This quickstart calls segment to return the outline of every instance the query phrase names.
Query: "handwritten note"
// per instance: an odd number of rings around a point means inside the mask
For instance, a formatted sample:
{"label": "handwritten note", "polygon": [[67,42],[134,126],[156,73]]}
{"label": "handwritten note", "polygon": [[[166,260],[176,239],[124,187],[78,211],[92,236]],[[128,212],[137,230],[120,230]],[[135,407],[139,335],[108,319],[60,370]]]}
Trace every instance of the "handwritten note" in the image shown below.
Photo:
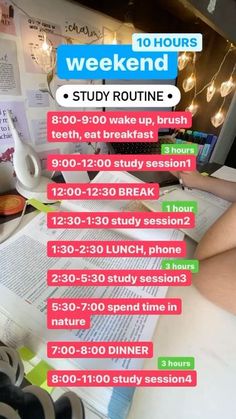
{"label": "handwritten note", "polygon": [[21,138],[26,142],[30,142],[30,138],[27,121],[25,112],[24,103],[22,102],[0,102],[0,146],[14,146],[14,141],[11,134],[8,124],[7,120],[6,111],[7,110],[11,111],[13,118],[14,123],[17,130]]}
{"label": "handwritten note", "polygon": [[50,45],[54,48],[63,42],[61,36],[57,36],[61,34],[60,26],[51,22],[44,21],[36,18],[29,18],[25,16],[21,16],[20,22],[25,64],[26,71],[34,73],[41,73],[43,72],[40,66],[37,62],[37,55],[40,51],[40,48],[43,42],[44,38],[44,33],[48,34],[47,35],[47,40]]}
{"label": "handwritten note", "polygon": [[42,92],[39,90],[29,90],[27,91],[28,105],[30,107],[49,107],[49,97],[47,93]]}
{"label": "handwritten note", "polygon": [[0,94],[5,95],[20,95],[21,93],[20,80],[20,76],[17,57],[17,49],[15,41],[8,40],[4,39],[0,39]]}
{"label": "handwritten note", "polygon": [[34,143],[37,145],[43,144],[47,142],[47,137],[46,120],[46,116],[45,114],[45,118],[39,119],[35,119],[31,121],[31,124],[33,133]]}
{"label": "handwritten note", "polygon": [[102,27],[101,29],[100,29],[87,23],[81,21],[76,19],[75,21],[67,20],[65,23],[65,33],[68,37],[72,36],[72,43],[79,43],[83,44],[96,43],[102,43],[103,35]]}

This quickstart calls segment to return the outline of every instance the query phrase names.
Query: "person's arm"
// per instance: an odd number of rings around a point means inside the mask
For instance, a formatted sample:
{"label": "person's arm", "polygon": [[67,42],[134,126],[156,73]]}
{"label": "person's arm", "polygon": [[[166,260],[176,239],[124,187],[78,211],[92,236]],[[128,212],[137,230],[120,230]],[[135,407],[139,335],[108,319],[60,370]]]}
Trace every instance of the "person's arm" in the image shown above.
{"label": "person's arm", "polygon": [[198,273],[193,275],[193,283],[202,295],[220,307],[236,315],[236,248],[234,248],[200,261],[200,268]]}
{"label": "person's arm", "polygon": [[194,257],[200,260],[200,266],[199,273],[193,275],[193,283],[196,287],[205,297],[226,310],[236,314],[236,204],[233,204],[214,224],[206,233],[198,245]]}
{"label": "person's arm", "polygon": [[[236,247],[236,203],[233,203],[225,213],[221,215],[215,223],[210,227],[201,240],[198,245],[195,253],[195,257],[200,260],[208,258]],[[236,266],[236,260],[235,263]]]}
{"label": "person's arm", "polygon": [[186,186],[190,188],[194,188],[209,192],[231,202],[236,202],[236,178],[234,183],[232,182],[212,177],[206,176],[201,175],[198,171],[188,172],[182,171],[180,172],[170,172],[174,175],[181,178],[183,182],[184,186]]}

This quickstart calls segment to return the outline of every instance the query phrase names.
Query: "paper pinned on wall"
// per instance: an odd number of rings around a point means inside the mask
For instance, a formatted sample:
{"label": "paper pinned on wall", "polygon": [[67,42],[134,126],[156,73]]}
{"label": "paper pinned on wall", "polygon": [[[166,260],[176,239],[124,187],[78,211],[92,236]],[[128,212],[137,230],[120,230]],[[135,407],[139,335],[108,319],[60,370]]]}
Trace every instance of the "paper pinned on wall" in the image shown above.
{"label": "paper pinned on wall", "polygon": [[0,146],[14,146],[14,142],[7,121],[6,110],[8,110],[12,112],[14,124],[21,138],[26,142],[30,142],[30,137],[26,115],[25,111],[24,102],[0,102]]}
{"label": "paper pinned on wall", "polygon": [[36,52],[40,47],[42,45],[44,33],[46,33],[48,42],[51,43],[54,48],[60,44],[63,43],[63,39],[59,36],[54,34],[61,34],[61,29],[59,25],[39,19],[35,18],[36,19],[29,18],[25,16],[21,16],[20,22],[21,32],[23,47],[24,56],[26,71],[34,73],[43,73],[42,69],[39,66],[36,61]]}
{"label": "paper pinned on wall", "polygon": [[27,93],[28,105],[30,107],[34,107],[38,108],[45,107],[49,107],[49,98],[48,93],[42,92],[39,90],[29,90],[25,93]]}
{"label": "paper pinned on wall", "polygon": [[0,3],[0,7],[2,11],[2,18],[0,22],[0,32],[12,35],[16,35],[16,33],[14,17],[9,17],[13,15],[14,15],[14,8],[12,4],[10,2],[6,1],[1,1]]}
{"label": "paper pinned on wall", "polygon": [[3,39],[0,39],[0,94],[5,95],[21,95],[20,76],[18,63],[17,56],[17,49],[15,41]]}
{"label": "paper pinned on wall", "polygon": [[38,145],[43,144],[45,144],[47,141],[47,134],[46,119],[46,115],[45,118],[37,119],[32,120],[31,123],[33,134],[34,144]]}
{"label": "paper pinned on wall", "polygon": [[74,20],[69,20],[65,21],[65,25],[64,30],[65,35],[72,38],[71,40],[73,44],[79,43],[80,44],[91,44],[89,43],[97,44],[101,44],[103,41],[103,31],[102,27],[100,28],[94,26],[86,22],[76,19]]}

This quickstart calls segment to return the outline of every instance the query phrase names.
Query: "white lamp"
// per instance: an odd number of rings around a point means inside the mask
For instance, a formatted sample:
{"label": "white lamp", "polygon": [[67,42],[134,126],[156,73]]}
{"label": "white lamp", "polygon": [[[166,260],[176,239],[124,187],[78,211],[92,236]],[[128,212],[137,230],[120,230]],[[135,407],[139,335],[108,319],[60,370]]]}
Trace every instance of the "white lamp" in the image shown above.
{"label": "white lamp", "polygon": [[17,179],[16,188],[19,193],[27,199],[32,198],[36,199],[43,203],[51,203],[56,201],[47,200],[47,185],[52,182],[51,180],[41,174],[41,166],[39,158],[33,147],[26,143],[21,140],[17,131],[15,127],[9,111],[7,111],[7,117],[10,130],[15,144],[13,158],[13,164]]}

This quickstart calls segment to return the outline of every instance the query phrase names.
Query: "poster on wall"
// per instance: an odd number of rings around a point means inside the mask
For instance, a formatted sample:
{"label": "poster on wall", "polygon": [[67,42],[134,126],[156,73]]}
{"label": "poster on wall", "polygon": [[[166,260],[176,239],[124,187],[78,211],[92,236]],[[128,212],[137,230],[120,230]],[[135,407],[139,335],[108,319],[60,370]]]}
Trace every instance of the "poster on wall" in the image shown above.
{"label": "poster on wall", "polygon": [[6,1],[0,1],[0,8],[2,12],[2,16],[0,22],[0,33],[4,33],[12,35],[16,35],[15,23],[14,18],[14,8],[12,4],[10,2]]}
{"label": "poster on wall", "polygon": [[46,118],[46,114],[45,117],[40,119],[33,119],[31,122],[31,124],[33,135],[34,144],[37,145],[43,144],[47,142],[47,135]]}
{"label": "poster on wall", "polygon": [[20,23],[24,57],[26,71],[33,73],[42,73],[44,72],[41,65],[42,57],[41,51],[42,51],[41,47],[44,40],[44,33],[47,37],[47,41],[54,49],[60,44],[64,42],[60,35],[61,33],[61,29],[59,25],[54,23],[39,19],[34,18],[29,18],[25,16],[21,16]]}
{"label": "poster on wall", "polygon": [[70,38],[71,36],[71,43],[76,44],[101,44],[103,40],[103,31],[102,27],[100,28],[94,26],[88,23],[76,19],[72,20],[66,20],[65,23],[64,30],[64,34]]}
{"label": "poster on wall", "polygon": [[43,92],[39,90],[27,90],[26,94],[27,96],[27,101],[28,107],[36,108],[40,108],[49,107],[50,103],[49,102],[49,98],[48,94]]}
{"label": "poster on wall", "polygon": [[3,39],[0,39],[0,94],[5,95],[21,95],[20,76],[18,63],[17,56],[17,47],[15,41]]}
{"label": "poster on wall", "polygon": [[26,142],[30,142],[30,136],[27,121],[24,105],[24,102],[0,102],[0,144],[1,148],[9,146],[14,146],[14,141],[11,134],[8,124],[7,119],[6,112],[8,109],[11,113],[13,118],[14,124],[21,138]]}

